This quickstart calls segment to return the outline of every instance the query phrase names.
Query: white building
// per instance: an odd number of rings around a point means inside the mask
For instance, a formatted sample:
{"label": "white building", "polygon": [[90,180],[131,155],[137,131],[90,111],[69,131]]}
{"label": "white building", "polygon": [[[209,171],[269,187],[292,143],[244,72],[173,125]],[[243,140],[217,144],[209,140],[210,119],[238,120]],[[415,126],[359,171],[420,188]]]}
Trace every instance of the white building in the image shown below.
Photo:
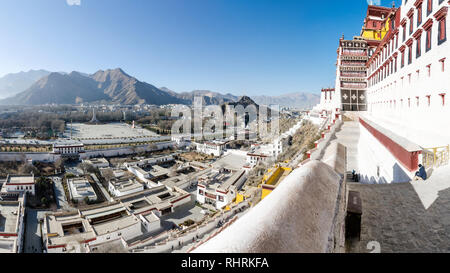
{"label": "white building", "polygon": [[226,144],[226,142],[216,141],[210,141],[212,142],[198,143],[194,142],[195,147],[196,145],[196,150],[200,153],[211,155],[217,157],[221,156],[224,152]]}
{"label": "white building", "polygon": [[27,192],[33,195],[35,194],[35,183],[34,174],[30,174],[32,175],[8,175],[5,181],[1,190],[1,191],[6,193],[7,192]]}
{"label": "white building", "polygon": [[96,168],[105,168],[109,167],[109,163],[107,159],[103,158],[94,158],[90,159],[86,159],[81,162],[91,165]]}
{"label": "white building", "polygon": [[188,146],[191,144],[191,140],[190,136],[179,136],[175,135],[173,136],[172,136],[171,140],[176,143],[176,145],[180,148]]}
{"label": "white building", "polygon": [[77,155],[85,152],[84,149],[84,145],[81,143],[77,143],[79,144],[54,144],[53,147],[53,153],[64,155]]}
{"label": "white building", "polygon": [[144,184],[140,183],[133,179],[119,180],[121,179],[113,179],[108,182],[109,187],[108,188],[110,193],[114,196],[119,197],[123,196],[142,191],[144,190]]}
{"label": "white building", "polygon": [[149,158],[142,159],[138,161],[124,163],[124,166],[128,168],[130,166],[138,166],[140,167],[145,166],[149,166],[166,163],[174,160],[175,159],[173,154],[169,155],[167,155]]}
{"label": "white building", "polygon": [[24,235],[24,229],[25,201],[26,195],[19,193],[0,193],[0,253],[19,253],[24,252],[22,248]]}
{"label": "white building", "polygon": [[246,158],[246,162],[251,166],[253,167],[260,163],[269,163],[269,161],[274,159],[274,158],[271,153],[267,151],[263,151],[260,149],[255,148],[247,154]]}
{"label": "white building", "polygon": [[43,235],[44,245],[48,253],[72,253],[89,252],[94,251],[102,246],[107,246],[120,242],[126,246],[127,242],[145,234],[152,234],[161,231],[161,225],[160,216],[169,214],[175,211],[180,206],[190,201],[191,196],[189,193],[177,188],[171,189],[161,185],[160,187],[120,197],[115,202],[99,207],[68,213],[50,213],[45,217],[43,227]]}
{"label": "white building", "polygon": [[[449,5],[448,1],[440,0],[428,1],[403,1],[401,9],[397,11],[397,22],[393,31],[387,35],[368,62],[368,111],[370,115],[377,118],[386,119],[417,128],[420,123],[420,128],[424,133],[450,136],[450,130],[444,130],[450,123],[443,119],[450,112],[449,95],[450,78],[449,73],[450,44],[447,40],[447,36],[450,31],[447,16]],[[409,130],[401,129],[398,133],[405,133]],[[439,146],[439,143],[434,143],[434,146]]]}
{"label": "white building", "polygon": [[87,198],[91,201],[93,201],[97,200],[97,196],[94,190],[88,180],[84,178],[76,178],[72,179],[68,179],[67,183],[71,200],[75,200],[79,202],[85,200],[85,198]]}
{"label": "white building", "polygon": [[232,202],[240,189],[247,179],[247,174],[245,170],[236,171],[232,172],[224,170],[217,170],[213,169],[209,172],[202,176],[198,179],[197,192],[197,201],[202,204],[208,204],[213,205],[217,209],[221,209]]}

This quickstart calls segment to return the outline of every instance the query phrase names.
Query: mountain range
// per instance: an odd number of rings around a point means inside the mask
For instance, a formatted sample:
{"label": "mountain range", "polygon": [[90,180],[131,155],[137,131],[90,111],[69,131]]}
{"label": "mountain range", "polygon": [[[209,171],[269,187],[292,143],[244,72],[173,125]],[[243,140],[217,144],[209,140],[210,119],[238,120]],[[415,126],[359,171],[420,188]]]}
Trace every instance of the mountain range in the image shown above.
{"label": "mountain range", "polygon": [[[221,105],[225,103],[238,101],[240,97],[230,94],[223,94],[206,90],[196,90],[189,92],[178,93],[165,87],[158,88],[148,83],[140,81],[126,73],[120,68],[105,70],[100,70],[93,74],[88,74],[74,71],[70,73],[50,72],[43,70],[32,70],[4,76],[0,80],[0,97],[8,97],[0,101],[2,105],[30,105],[53,104],[73,104],[97,102],[102,103],[127,104],[153,104],[157,105],[172,104],[181,104],[192,105],[195,96],[201,96],[204,105]],[[302,108],[317,104],[320,99],[319,95],[308,93],[296,93],[277,97],[267,96],[251,96],[256,103],[264,105],[277,104],[281,106]]]}
{"label": "mountain range", "polygon": [[50,74],[51,72],[44,70],[31,70],[27,72],[12,73],[4,76],[0,78],[0,99],[12,96],[18,93],[27,89],[34,83],[41,78]]}

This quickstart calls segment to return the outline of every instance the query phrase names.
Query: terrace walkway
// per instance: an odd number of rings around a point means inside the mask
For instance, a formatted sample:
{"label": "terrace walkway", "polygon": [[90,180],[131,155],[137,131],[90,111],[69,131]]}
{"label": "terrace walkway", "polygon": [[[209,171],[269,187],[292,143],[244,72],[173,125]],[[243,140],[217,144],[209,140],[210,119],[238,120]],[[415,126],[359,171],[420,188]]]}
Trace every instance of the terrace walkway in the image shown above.
{"label": "terrace walkway", "polygon": [[379,185],[372,185],[352,183],[347,184],[349,189],[359,191],[361,195],[363,208],[361,238],[361,242],[351,242],[348,247],[347,252],[356,253],[367,253],[371,251],[367,249],[368,242],[377,241],[381,247],[381,253],[399,253],[450,252],[450,184],[447,179],[440,179],[450,173],[450,168],[446,167],[441,170],[439,168],[429,180],[417,182]]}

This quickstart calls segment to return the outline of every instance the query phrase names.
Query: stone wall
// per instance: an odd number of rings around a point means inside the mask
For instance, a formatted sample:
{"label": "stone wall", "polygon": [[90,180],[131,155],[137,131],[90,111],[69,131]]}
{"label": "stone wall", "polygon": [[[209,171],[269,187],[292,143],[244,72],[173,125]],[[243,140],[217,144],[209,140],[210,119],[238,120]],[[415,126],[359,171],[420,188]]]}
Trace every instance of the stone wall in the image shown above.
{"label": "stone wall", "polygon": [[293,172],[266,198],[227,229],[194,251],[200,253],[313,253],[342,252],[343,244],[343,220],[345,209],[345,189],[343,177],[335,172],[330,166],[318,161],[311,161]]}

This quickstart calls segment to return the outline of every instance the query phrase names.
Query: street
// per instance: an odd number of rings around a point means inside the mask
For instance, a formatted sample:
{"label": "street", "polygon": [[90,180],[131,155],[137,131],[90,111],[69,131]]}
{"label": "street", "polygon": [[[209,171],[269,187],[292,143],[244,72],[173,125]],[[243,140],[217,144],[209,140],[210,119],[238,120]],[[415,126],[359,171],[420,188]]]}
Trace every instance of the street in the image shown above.
{"label": "street", "polygon": [[47,211],[38,210],[26,208],[26,221],[24,239],[24,246],[23,253],[42,253],[41,225],[38,219],[42,219]]}

